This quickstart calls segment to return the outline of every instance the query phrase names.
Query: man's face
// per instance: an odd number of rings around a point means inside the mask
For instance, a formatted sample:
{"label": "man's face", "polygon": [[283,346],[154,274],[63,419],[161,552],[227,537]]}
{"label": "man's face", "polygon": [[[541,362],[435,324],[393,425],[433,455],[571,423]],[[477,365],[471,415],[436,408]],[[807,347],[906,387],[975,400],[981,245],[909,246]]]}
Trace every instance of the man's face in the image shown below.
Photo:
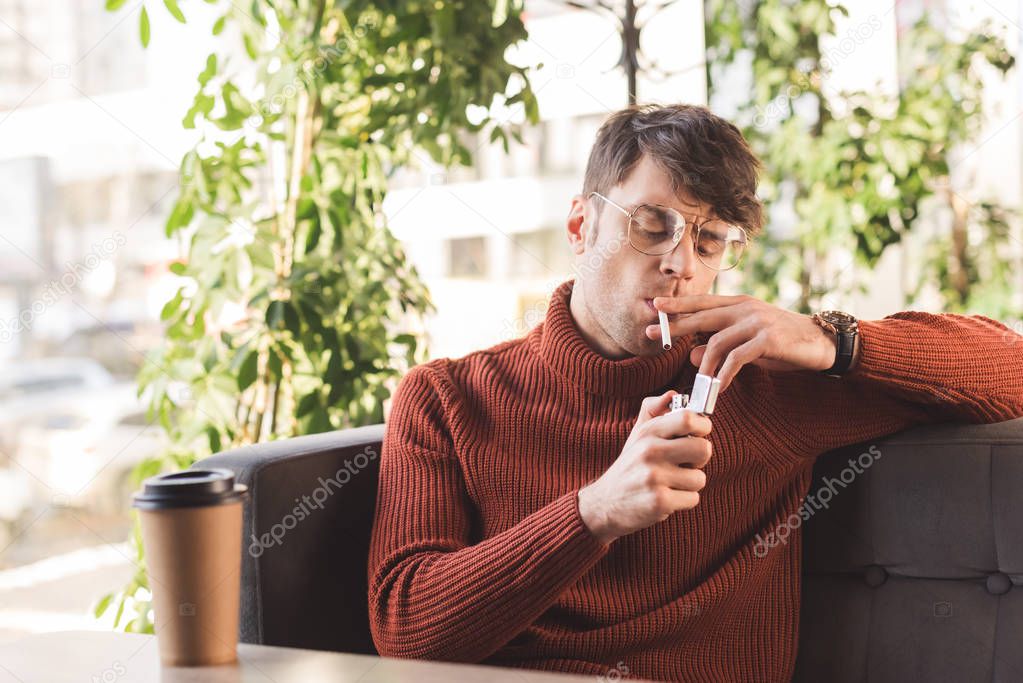
{"label": "man's face", "polygon": [[[663,352],[660,339],[649,339],[644,332],[648,325],[658,323],[657,311],[653,308],[652,299],[657,296],[682,296],[708,293],[718,272],[702,263],[694,252],[691,224],[673,252],[658,256],[640,253],[630,246],[627,235],[628,217],[612,205],[597,197],[589,198],[578,194],[574,199],[568,221],[569,239],[575,254],[575,281],[571,303],[572,316],[587,342],[607,358],[622,358],[631,355],[651,355]],[[711,217],[715,215],[711,207],[697,202],[683,190],[673,194],[669,176],[649,157],[643,156],[622,184],[611,189],[605,196],[630,212],[639,204],[658,204],[676,209],[690,220],[696,215]],[[597,208],[600,212],[598,229]]]}

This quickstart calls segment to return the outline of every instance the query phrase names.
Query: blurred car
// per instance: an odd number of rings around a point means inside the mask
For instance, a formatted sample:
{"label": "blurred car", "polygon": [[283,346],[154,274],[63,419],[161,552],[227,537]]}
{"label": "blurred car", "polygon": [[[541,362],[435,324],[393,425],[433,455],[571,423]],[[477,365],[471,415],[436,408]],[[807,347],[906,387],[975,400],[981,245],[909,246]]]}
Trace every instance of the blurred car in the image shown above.
{"label": "blurred car", "polygon": [[115,382],[114,378],[102,365],[88,358],[67,358],[56,357],[5,363],[0,369],[0,448],[12,454],[17,448],[18,432],[26,420],[51,410],[62,403],[75,400],[81,394],[112,386]]}
{"label": "blurred car", "polygon": [[63,407],[28,420],[21,432],[17,454],[18,462],[31,473],[37,498],[47,497],[54,504],[105,512],[112,512],[127,509],[132,489],[130,474],[135,465],[147,457],[159,454],[167,445],[166,436],[160,424],[148,422],[133,385],[121,385],[115,389],[92,394],[79,405]]}

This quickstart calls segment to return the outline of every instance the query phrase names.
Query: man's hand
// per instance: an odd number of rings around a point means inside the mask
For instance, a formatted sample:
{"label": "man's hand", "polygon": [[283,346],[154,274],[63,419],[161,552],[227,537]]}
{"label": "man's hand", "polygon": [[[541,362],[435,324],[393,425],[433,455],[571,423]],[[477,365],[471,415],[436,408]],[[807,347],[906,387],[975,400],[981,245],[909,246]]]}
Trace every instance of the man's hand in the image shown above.
{"label": "man's hand", "polygon": [[597,538],[606,543],[664,520],[676,511],[695,507],[699,501],[699,492],[706,484],[706,476],[702,470],[711,457],[711,444],[705,437],[713,427],[707,417],[688,411],[669,412],[670,399],[676,391],[669,391],[659,396],[644,399],[639,416],[618,458],[601,477],[579,491],[579,510],[584,524]]}
{"label": "man's hand", "polygon": [[[701,332],[713,333],[706,344],[694,347],[689,358],[702,374],[718,377],[721,381],[721,392],[725,390],[744,364],[751,363],[771,370],[826,370],[833,365],[837,351],[837,337],[814,323],[812,317],[784,310],[750,296],[693,295],[682,297],[658,297],[653,300],[654,307],[669,314],[685,314],[670,323],[672,337]],[[648,338],[660,338],[659,326],[651,325],[645,330]]]}

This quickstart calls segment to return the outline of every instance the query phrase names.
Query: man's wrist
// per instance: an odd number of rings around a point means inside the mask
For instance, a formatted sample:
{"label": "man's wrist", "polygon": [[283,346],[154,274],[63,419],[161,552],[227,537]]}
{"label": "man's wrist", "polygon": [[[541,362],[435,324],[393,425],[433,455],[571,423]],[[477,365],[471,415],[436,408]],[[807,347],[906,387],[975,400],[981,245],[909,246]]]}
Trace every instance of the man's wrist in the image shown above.
{"label": "man's wrist", "polygon": [[819,327],[827,342],[824,346],[824,350],[822,354],[822,360],[815,369],[822,372],[832,367],[837,357],[839,347],[838,336],[836,332],[829,331]]}
{"label": "man's wrist", "polygon": [[579,489],[577,496],[580,517],[583,524],[596,539],[606,545],[618,538],[607,530],[606,518],[594,501],[587,487]]}
{"label": "man's wrist", "polygon": [[816,368],[829,376],[838,377],[850,371],[854,366],[857,359],[859,338],[857,320],[852,316],[841,311],[833,310],[826,310],[812,315],[811,319],[823,332],[827,340],[826,351],[821,354],[825,357],[819,364],[826,366]]}

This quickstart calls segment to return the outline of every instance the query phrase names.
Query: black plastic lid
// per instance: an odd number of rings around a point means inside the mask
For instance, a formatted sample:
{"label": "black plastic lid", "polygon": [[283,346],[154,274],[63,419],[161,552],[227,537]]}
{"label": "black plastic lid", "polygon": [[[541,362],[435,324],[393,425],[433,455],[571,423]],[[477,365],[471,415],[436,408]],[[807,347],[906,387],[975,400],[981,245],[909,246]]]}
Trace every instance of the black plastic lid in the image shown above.
{"label": "black plastic lid", "polygon": [[248,491],[246,486],[234,483],[234,473],[227,469],[217,468],[213,469],[195,469],[155,476],[145,480],[142,491],[133,496],[133,507],[145,510],[154,510],[189,507],[199,507],[232,503],[242,500]]}

